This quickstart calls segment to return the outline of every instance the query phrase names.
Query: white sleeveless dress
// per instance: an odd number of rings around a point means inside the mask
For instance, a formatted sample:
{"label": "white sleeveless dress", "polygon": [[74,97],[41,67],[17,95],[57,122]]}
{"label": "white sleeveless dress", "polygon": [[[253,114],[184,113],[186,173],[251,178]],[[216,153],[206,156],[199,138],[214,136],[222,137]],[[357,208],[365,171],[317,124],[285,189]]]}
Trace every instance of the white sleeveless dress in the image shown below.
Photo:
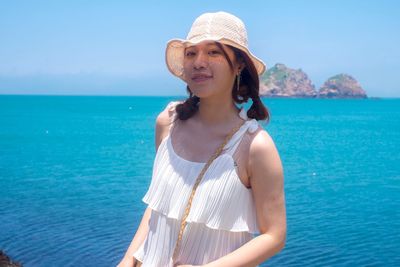
{"label": "white sleeveless dress", "polygon": [[[251,190],[245,187],[238,176],[234,164],[233,155],[246,131],[255,132],[260,124],[254,119],[249,120],[243,108],[238,115],[246,121],[228,143],[219,157],[210,165],[196,191],[183,235],[177,261],[182,264],[202,265],[215,260],[235,250],[253,238],[259,231],[256,219],[255,207]],[[180,221],[182,217],[195,181],[205,163],[191,162],[175,154],[169,133],[162,141],[158,148],[153,166],[152,180],[149,189],[142,200],[152,209],[148,235],[142,244],[133,256],[141,262],[143,267],[172,267],[172,255],[180,227]],[[171,102],[168,106],[169,110],[174,109],[177,102]]]}

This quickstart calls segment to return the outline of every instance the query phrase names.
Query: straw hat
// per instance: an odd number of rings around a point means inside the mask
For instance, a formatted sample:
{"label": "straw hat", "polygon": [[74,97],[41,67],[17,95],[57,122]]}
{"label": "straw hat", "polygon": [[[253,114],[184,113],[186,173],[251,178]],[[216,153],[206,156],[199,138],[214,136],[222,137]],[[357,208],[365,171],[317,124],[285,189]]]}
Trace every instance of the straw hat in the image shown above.
{"label": "straw hat", "polygon": [[235,47],[246,53],[251,60],[258,74],[260,75],[265,71],[266,67],[264,63],[250,52],[248,48],[247,32],[244,24],[240,19],[233,15],[225,12],[218,12],[214,13],[205,13],[198,17],[194,22],[186,39],[172,39],[167,43],[166,54],[166,63],[169,70],[174,75],[182,79],[183,79],[183,69],[184,51],[185,47],[199,43],[206,40],[218,42]]}

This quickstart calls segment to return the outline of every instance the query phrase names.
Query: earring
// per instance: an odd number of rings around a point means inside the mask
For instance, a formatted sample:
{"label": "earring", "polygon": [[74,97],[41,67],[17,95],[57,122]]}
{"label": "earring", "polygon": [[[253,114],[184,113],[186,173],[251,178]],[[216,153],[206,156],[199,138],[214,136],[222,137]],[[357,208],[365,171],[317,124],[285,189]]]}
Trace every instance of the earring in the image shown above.
{"label": "earring", "polygon": [[244,98],[240,95],[239,94],[240,86],[241,76],[241,72],[239,72],[236,76],[236,84],[237,96],[240,101],[242,101]]}
{"label": "earring", "polygon": [[237,91],[239,92],[240,87],[241,73],[239,72],[236,77]]}

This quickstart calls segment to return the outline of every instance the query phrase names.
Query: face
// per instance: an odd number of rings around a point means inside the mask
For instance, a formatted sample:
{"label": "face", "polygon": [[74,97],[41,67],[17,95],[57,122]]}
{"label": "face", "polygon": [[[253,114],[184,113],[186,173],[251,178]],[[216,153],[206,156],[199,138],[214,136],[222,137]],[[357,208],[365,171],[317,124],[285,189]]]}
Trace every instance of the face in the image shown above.
{"label": "face", "polygon": [[203,41],[203,42],[186,48],[184,58],[184,79],[189,87],[193,94],[201,98],[205,98],[213,96],[224,96],[231,97],[231,92],[236,75],[239,71],[240,64],[236,60],[233,50],[223,44],[222,45],[227,55],[230,59],[233,65],[233,69],[229,64],[221,48],[213,41]]}

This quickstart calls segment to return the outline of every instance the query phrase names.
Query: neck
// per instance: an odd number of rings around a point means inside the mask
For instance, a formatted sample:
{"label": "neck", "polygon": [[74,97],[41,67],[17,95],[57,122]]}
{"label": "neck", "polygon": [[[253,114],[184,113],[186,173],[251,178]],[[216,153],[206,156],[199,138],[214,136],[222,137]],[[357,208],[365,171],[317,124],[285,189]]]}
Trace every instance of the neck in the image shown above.
{"label": "neck", "polygon": [[227,123],[229,124],[237,119],[239,110],[234,103],[232,99],[229,101],[221,101],[221,99],[213,99],[201,98],[198,113],[198,118],[205,124],[211,125],[215,125],[219,124],[222,125]]}

